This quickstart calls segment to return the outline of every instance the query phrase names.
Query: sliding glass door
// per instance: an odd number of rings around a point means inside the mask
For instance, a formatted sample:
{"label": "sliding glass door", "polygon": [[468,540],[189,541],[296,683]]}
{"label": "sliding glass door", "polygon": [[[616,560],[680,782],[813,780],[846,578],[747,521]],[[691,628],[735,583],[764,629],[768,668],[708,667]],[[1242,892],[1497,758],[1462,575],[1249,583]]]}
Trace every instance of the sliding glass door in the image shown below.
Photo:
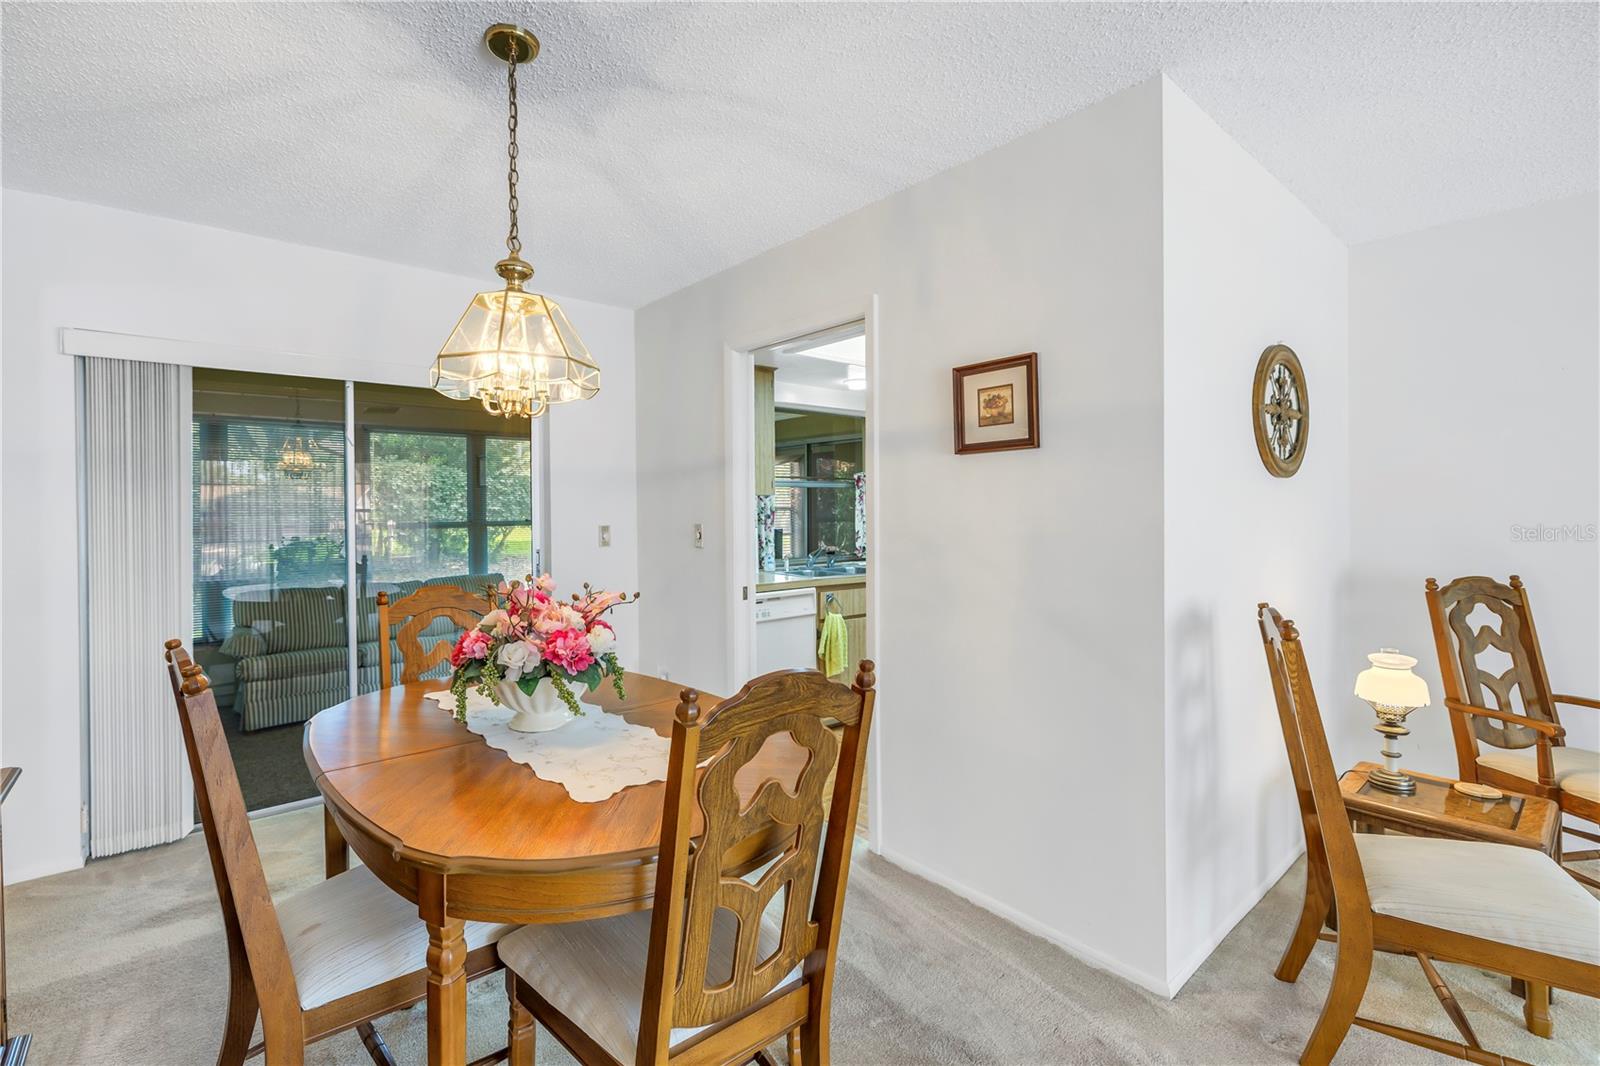
{"label": "sliding glass door", "polygon": [[317,711],[348,697],[346,462],[343,382],[198,369],[193,370],[193,654],[210,678],[246,799],[252,809],[271,807],[315,795],[300,752],[299,725]]}
{"label": "sliding glass door", "polygon": [[[504,579],[522,579],[535,568],[531,423],[489,416],[479,405],[451,401],[429,390],[359,384],[355,386],[356,542],[361,625],[358,678],[360,692],[397,682],[379,677],[375,595],[385,591],[395,600],[425,585],[449,583],[477,592]],[[443,620],[425,631],[424,648],[457,633]],[[443,663],[427,676],[445,676]]]}
{"label": "sliding glass door", "polygon": [[[375,597],[382,590],[395,600],[426,584],[451,583],[471,589],[533,572],[540,561],[536,530],[533,430],[538,424],[489,416],[478,405],[451,401],[427,389],[197,369],[193,373],[193,639],[196,657],[211,678],[251,810],[314,796],[300,750],[301,724],[324,708],[399,680],[381,678]],[[424,634],[424,647],[456,635],[447,624]]]}

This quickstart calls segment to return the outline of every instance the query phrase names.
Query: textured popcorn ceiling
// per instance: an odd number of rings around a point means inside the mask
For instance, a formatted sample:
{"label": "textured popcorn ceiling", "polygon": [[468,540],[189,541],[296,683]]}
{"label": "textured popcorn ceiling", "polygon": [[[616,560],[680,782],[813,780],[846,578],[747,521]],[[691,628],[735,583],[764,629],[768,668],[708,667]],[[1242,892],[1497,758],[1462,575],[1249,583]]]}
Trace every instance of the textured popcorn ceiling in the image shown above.
{"label": "textured popcorn ceiling", "polygon": [[491,21],[517,20],[538,32],[546,49],[523,79],[523,235],[542,287],[632,307],[729,266],[1163,70],[1342,237],[1355,242],[1596,188],[1597,7],[1593,4],[763,5],[681,4],[4,4],[3,180],[9,186],[488,278],[504,227],[503,73],[478,43]]}

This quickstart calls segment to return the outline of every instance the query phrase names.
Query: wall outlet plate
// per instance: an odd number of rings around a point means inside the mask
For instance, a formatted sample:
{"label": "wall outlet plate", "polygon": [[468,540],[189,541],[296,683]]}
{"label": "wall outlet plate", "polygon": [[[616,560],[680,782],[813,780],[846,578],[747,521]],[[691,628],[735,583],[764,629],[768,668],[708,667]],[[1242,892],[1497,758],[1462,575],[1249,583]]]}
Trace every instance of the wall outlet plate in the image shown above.
{"label": "wall outlet plate", "polygon": [[599,546],[603,548],[611,546],[611,527],[608,525],[599,525]]}

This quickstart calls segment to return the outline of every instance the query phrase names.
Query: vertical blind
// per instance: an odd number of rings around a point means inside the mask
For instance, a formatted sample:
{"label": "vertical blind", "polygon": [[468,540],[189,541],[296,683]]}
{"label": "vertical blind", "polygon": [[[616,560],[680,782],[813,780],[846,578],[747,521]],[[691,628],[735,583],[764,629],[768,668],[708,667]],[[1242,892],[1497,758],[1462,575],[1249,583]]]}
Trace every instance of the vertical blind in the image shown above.
{"label": "vertical blind", "polygon": [[83,393],[86,613],[83,634],[89,730],[90,851],[98,857],[178,839],[192,829],[192,788],[163,657],[163,642],[190,629],[190,392],[187,367],[115,359],[84,358]]}

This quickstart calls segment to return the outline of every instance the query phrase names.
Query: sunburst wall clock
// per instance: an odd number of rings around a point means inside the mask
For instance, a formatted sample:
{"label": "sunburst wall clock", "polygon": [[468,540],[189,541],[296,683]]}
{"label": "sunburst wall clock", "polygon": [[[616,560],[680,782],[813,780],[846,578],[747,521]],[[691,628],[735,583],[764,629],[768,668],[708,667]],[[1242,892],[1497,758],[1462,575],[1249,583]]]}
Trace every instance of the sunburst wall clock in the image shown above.
{"label": "sunburst wall clock", "polygon": [[1252,415],[1255,439],[1261,460],[1269,473],[1277,477],[1291,477],[1298,471],[1306,450],[1309,427],[1309,401],[1304,371],[1294,351],[1286,345],[1276,344],[1264,349],[1257,364],[1252,391]]}

